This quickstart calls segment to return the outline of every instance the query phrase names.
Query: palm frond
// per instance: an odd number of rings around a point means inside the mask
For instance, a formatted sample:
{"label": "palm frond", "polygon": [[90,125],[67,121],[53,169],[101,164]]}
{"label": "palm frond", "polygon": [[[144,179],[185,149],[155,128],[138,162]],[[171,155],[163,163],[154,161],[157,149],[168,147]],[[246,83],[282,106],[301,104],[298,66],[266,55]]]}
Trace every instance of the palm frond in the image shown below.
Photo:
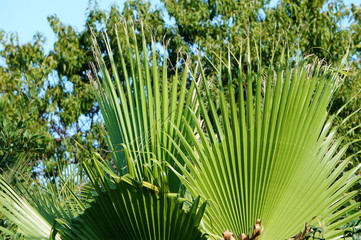
{"label": "palm frond", "polygon": [[[138,44],[136,34],[131,23],[127,22],[121,25],[126,37],[126,45],[122,46],[118,37],[117,55],[120,59],[120,67],[116,63],[108,39],[104,37],[109,58],[110,66],[108,67],[96,42],[94,42],[94,54],[97,65],[93,70],[95,78],[96,95],[109,135],[109,145],[113,152],[117,167],[121,174],[128,173],[140,180],[144,178],[148,181],[156,181],[158,185],[163,184],[157,170],[160,166],[154,167],[154,160],[158,160],[161,168],[166,163],[172,164],[173,160],[169,155],[168,151],[176,155],[175,149],[168,137],[175,138],[174,127],[170,125],[170,119],[176,127],[182,131],[182,116],[188,121],[191,116],[184,113],[186,107],[195,109],[194,93],[195,80],[189,85],[189,79],[187,65],[183,68],[176,65],[171,77],[168,72],[166,52],[161,60],[157,57],[158,53],[154,41],[149,47],[143,33],[140,48]],[[171,172],[167,173],[168,169],[163,167],[167,174],[167,179],[171,192],[177,192],[181,181]],[[129,157],[125,156],[125,149]],[[147,167],[147,172],[143,169]],[[127,162],[126,159],[133,162]]]}
{"label": "palm frond", "polygon": [[[48,239],[50,235],[55,219],[60,218],[70,220],[74,218],[79,214],[83,212],[88,205],[88,201],[93,197],[88,192],[95,190],[92,188],[90,189],[84,174],[78,167],[78,165],[70,164],[61,172],[57,178],[53,180],[41,178],[39,179],[33,179],[27,174],[22,175],[16,174],[17,184],[9,185],[9,179],[1,178],[0,187],[0,211],[5,217],[5,221],[11,221],[7,225],[12,224],[16,225],[20,234],[26,239]],[[3,229],[2,231],[6,231],[8,235],[15,239],[16,231],[7,231]]]}
{"label": "palm frond", "polygon": [[[343,210],[339,211],[356,192],[346,193],[360,177],[355,174],[359,167],[348,172],[343,172],[351,158],[342,159],[343,154],[348,146],[341,146],[343,140],[334,138],[337,128],[331,128],[333,119],[328,117],[327,108],[340,80],[337,74],[318,62],[308,65],[301,62],[294,67],[282,66],[276,71],[258,66],[257,71],[253,71],[248,63],[248,75],[233,76],[228,64],[222,64],[216,70],[222,77],[230,79],[226,92],[220,77],[217,97],[220,101],[219,108],[216,107],[214,95],[212,97],[206,85],[207,78],[202,68],[199,73],[204,85],[206,97],[198,91],[198,99],[200,106],[200,111],[204,124],[199,124],[198,115],[192,112],[193,119],[192,126],[187,126],[188,136],[194,132],[193,123],[196,127],[199,137],[194,136],[191,140],[184,138],[182,133],[178,131],[184,151],[178,164],[179,170],[178,175],[191,193],[209,200],[210,205],[207,209],[204,220],[208,233],[219,236],[226,228],[237,234],[251,232],[254,221],[262,218],[265,229],[260,239],[285,239],[295,234],[309,221],[315,217],[326,226],[325,239],[341,235],[337,228],[357,215],[350,216],[338,221],[347,211],[358,208],[360,204],[354,204]],[[240,62],[240,73],[244,64]],[[235,80],[238,86],[232,85]]]}
{"label": "palm frond", "polygon": [[[66,219],[57,219],[58,224],[55,228],[53,236],[59,233],[62,239],[100,239],[155,239],[159,240],[164,239],[187,239],[192,240],[205,238],[198,227],[204,213],[206,202],[200,204],[200,199],[198,198],[191,203],[179,198],[177,194],[167,193],[162,193],[158,187],[146,182],[138,182],[128,174],[124,176],[120,177],[113,173],[109,167],[103,162],[95,160],[83,164],[97,192],[97,194],[84,213],[68,222]],[[186,206],[186,210],[182,209]]]}
{"label": "palm frond", "polygon": [[[0,212],[6,216],[9,220],[18,226],[18,232],[27,239],[48,239],[50,235],[52,227],[52,223],[45,218],[41,212],[32,206],[29,202],[19,195],[0,177]],[[9,231],[8,234],[12,234]],[[58,236],[56,239],[60,239]]]}

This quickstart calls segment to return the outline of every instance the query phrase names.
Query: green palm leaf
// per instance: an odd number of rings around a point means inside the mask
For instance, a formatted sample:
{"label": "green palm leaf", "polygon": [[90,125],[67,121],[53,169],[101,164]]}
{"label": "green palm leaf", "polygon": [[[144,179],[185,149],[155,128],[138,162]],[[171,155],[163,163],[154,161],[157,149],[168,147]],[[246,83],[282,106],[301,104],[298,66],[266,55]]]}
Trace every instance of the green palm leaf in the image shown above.
{"label": "green palm leaf", "polygon": [[60,233],[62,239],[66,240],[81,239],[105,239],[147,239],[151,240],[172,239],[184,239],[195,240],[204,238],[202,233],[198,228],[204,212],[206,204],[205,202],[200,205],[200,198],[195,199],[193,203],[186,202],[175,194],[167,193],[162,193],[158,187],[146,182],[138,182],[127,174],[121,178],[115,175],[109,167],[103,163],[94,160],[89,163],[84,163],[84,166],[97,192],[97,195],[83,214],[70,221],[63,219],[56,219],[60,225],[56,226],[53,236]]}
{"label": "green palm leaf", "polygon": [[[199,73],[205,86],[205,97],[198,90],[198,98],[203,124],[198,121],[198,114],[192,112],[193,119],[192,126],[187,126],[188,136],[194,132],[195,123],[199,137],[194,136],[191,141],[178,132],[184,151],[179,147],[181,161],[177,164],[181,170],[177,173],[192,195],[200,195],[210,202],[204,220],[208,233],[219,236],[226,228],[237,234],[251,232],[253,224],[261,217],[265,228],[260,239],[285,239],[292,236],[301,230],[304,224],[314,217],[325,225],[325,238],[331,239],[341,235],[337,229],[353,218],[358,217],[358,213],[338,221],[346,212],[361,206],[356,203],[343,210],[337,211],[358,193],[354,192],[347,192],[359,178],[355,173],[359,167],[348,172],[342,172],[352,158],[342,159],[343,154],[349,145],[341,146],[343,140],[334,138],[337,128],[331,129],[332,121],[327,114],[327,108],[339,83],[339,76],[317,62],[310,65],[299,63],[293,68],[288,66],[279,68],[276,72],[259,67],[255,74],[249,66],[247,76],[232,76],[231,70],[227,64],[222,65],[216,69],[219,79],[229,78],[228,91],[219,83],[219,90],[216,97],[221,102],[218,109],[206,85],[207,78],[202,68]],[[237,87],[233,86],[233,81],[237,81]]]}
{"label": "green palm leaf", "polygon": [[[113,158],[121,174],[128,173],[140,180],[144,179],[162,185],[164,180],[159,174],[159,166],[167,172],[166,176],[167,186],[161,186],[165,192],[168,185],[172,193],[179,190],[180,182],[178,178],[164,166],[167,162],[172,164],[173,160],[169,155],[167,151],[177,155],[174,147],[169,138],[176,139],[174,128],[169,120],[182,132],[183,127],[182,116],[188,121],[191,116],[184,113],[186,107],[197,109],[194,100],[194,81],[191,86],[187,86],[188,74],[188,68],[182,69],[176,66],[172,76],[168,75],[167,58],[159,65],[155,43],[148,47],[143,33],[141,42],[142,46],[138,48],[136,33],[131,23],[127,22],[122,24],[120,29],[126,34],[126,45],[122,46],[119,38],[117,38],[120,61],[120,66],[116,65],[108,40],[104,37],[110,62],[109,70],[96,42],[94,42],[94,52],[97,65],[94,69],[96,81],[95,80],[96,95],[109,135],[109,144],[114,154]],[[159,164],[155,166],[153,159],[157,160]],[[126,158],[124,150],[130,157]],[[118,74],[119,68],[122,75]],[[126,159],[132,161],[127,163]],[[93,80],[93,76],[88,76]]]}
{"label": "green palm leaf", "polygon": [[[84,175],[83,171],[79,170],[78,166],[71,164],[64,169],[54,181],[47,179],[34,180],[29,176],[22,176],[19,174],[14,175],[19,182],[12,187],[9,183],[9,179],[0,178],[0,212],[6,217],[5,220],[16,225],[18,230],[17,233],[0,229],[5,232],[14,239],[19,232],[25,239],[48,239],[50,235],[55,219],[60,218],[70,220],[74,218],[85,209],[91,196],[88,194],[93,190],[87,183],[88,181]],[[60,237],[55,238],[60,240]]]}
{"label": "green palm leaf", "polygon": [[[0,212],[6,216],[9,220],[18,226],[18,232],[27,239],[48,239],[52,228],[52,223],[47,219],[43,216],[47,214],[40,211],[32,206],[27,200],[20,196],[0,177]],[[8,234],[12,234],[9,231]],[[58,236],[56,239],[60,239]]]}
{"label": "green palm leaf", "polygon": [[65,227],[58,230],[64,240],[83,239],[97,239],[101,240],[116,239],[122,240],[131,239],[145,239],[160,240],[177,239],[181,240],[185,239],[194,240],[202,238],[202,234],[198,227],[200,221],[203,214],[204,207],[197,212],[199,198],[194,202],[188,213],[182,210],[183,203],[175,196],[169,195],[165,195],[161,197],[149,190],[131,186],[123,182],[119,182],[114,189],[102,193],[91,203],[91,207],[86,210],[83,214],[68,223],[59,221]]}

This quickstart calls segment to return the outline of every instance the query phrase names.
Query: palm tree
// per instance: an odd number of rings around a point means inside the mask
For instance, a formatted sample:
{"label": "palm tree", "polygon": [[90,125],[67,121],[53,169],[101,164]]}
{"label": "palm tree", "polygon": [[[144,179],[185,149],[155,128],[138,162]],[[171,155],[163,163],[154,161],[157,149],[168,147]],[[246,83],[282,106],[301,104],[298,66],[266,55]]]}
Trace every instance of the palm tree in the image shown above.
{"label": "palm tree", "polygon": [[[330,67],[317,60],[308,65],[306,60],[293,62],[282,57],[277,69],[251,60],[250,53],[250,44],[246,44],[249,54],[244,58],[237,58],[229,50],[228,59],[210,59],[212,76],[203,67],[201,57],[195,65],[191,60],[179,60],[173,75],[169,77],[166,54],[160,58],[155,43],[148,45],[144,36],[138,40],[130,22],[122,24],[127,37],[124,45],[118,37],[118,52],[121,63],[119,67],[115,62],[112,51],[105,36],[108,54],[107,65],[94,40],[95,64],[91,78],[109,135],[109,145],[113,152],[112,159],[113,163],[100,159],[92,159],[80,164],[88,176],[93,195],[92,199],[83,204],[81,196],[72,190],[73,203],[81,206],[76,214],[69,208],[55,218],[50,218],[47,209],[40,210],[31,199],[27,201],[10,188],[5,182],[1,180],[0,211],[18,225],[19,230],[25,238],[80,239],[216,239],[220,237],[246,239],[249,234],[251,239],[287,239],[305,228],[308,232],[308,223],[323,228],[322,238],[335,239],[342,237],[341,227],[349,221],[358,217],[359,213],[349,214],[360,207],[359,203],[348,203],[358,192],[349,190],[359,178],[356,173],[360,166],[349,171],[343,171],[352,158],[343,159],[343,155],[349,144],[335,138],[337,128],[331,124],[335,116],[328,116],[327,110],[333,95],[342,81],[342,71],[336,67]],[[210,77],[218,88],[211,93],[209,85]],[[240,69],[231,69],[230,61],[237,61]],[[24,216],[35,219],[32,223],[20,221]]]}

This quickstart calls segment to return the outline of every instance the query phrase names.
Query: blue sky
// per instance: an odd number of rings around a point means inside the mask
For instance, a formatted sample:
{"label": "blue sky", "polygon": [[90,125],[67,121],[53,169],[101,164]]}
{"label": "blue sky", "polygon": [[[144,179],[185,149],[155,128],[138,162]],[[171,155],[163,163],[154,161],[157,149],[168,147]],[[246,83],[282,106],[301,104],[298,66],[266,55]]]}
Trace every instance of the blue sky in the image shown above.
{"label": "blue sky", "polygon": [[[47,39],[47,48],[51,47],[55,39],[52,31],[47,21],[47,17],[50,15],[56,14],[63,23],[72,25],[78,30],[83,29],[83,25],[85,24],[86,12],[88,5],[88,0],[0,0],[0,30],[3,30],[7,32],[18,32],[20,43],[24,43],[30,41],[35,33],[38,32],[43,33]],[[112,4],[116,2],[119,6],[124,4],[124,0],[99,0],[98,3],[101,9],[108,10]]]}
{"label": "blue sky", "polygon": [[[24,43],[30,41],[33,35],[37,32],[43,33],[47,39],[46,49],[50,49],[54,41],[54,35],[47,21],[47,16],[56,14],[63,23],[72,25],[78,30],[82,30],[83,26],[85,22],[86,10],[88,6],[88,0],[0,0],[0,30],[3,30],[7,32],[18,32],[20,43]],[[120,6],[123,6],[125,0],[98,0],[99,7],[104,10],[108,10],[112,4],[116,3]],[[348,5],[352,3],[361,4],[361,0],[345,0],[344,2]],[[153,2],[159,3],[159,0],[153,0]],[[271,0],[274,2],[277,0]]]}

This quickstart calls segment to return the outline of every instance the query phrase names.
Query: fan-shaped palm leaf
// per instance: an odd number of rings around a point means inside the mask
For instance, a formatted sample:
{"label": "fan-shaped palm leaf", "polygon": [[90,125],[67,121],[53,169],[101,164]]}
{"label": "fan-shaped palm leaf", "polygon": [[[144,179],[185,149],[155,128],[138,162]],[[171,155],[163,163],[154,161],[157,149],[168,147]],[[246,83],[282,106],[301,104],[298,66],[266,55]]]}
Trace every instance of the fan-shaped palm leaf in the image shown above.
{"label": "fan-shaped palm leaf", "polygon": [[[199,124],[198,115],[192,111],[193,121],[196,125],[198,136],[190,140],[182,137],[182,133],[178,133],[185,151],[178,147],[182,157],[177,166],[181,169],[179,175],[192,195],[200,195],[211,202],[205,214],[206,231],[219,236],[226,228],[237,234],[249,233],[256,220],[262,218],[265,229],[260,239],[284,239],[292,236],[302,229],[304,224],[315,217],[325,225],[325,239],[333,239],[341,234],[336,229],[351,219],[357,217],[358,213],[338,221],[346,212],[359,207],[359,203],[353,204],[347,208],[339,210],[356,192],[346,192],[360,178],[355,175],[356,168],[348,172],[342,172],[351,159],[341,158],[348,145],[342,146],[342,139],[335,139],[336,128],[332,128],[332,118],[328,117],[327,108],[340,81],[337,73],[319,63],[308,65],[299,62],[295,67],[281,66],[275,73],[270,67],[267,71],[260,66],[255,72],[248,66],[248,75],[232,76],[230,66],[224,63],[215,69],[220,79],[229,78],[227,93],[219,79],[219,90],[216,97],[220,100],[220,108],[216,109],[214,96],[210,94],[206,86],[207,78],[202,68],[199,73],[205,86],[206,98],[198,91],[201,115],[205,124]],[[193,125],[187,127],[189,137],[194,131]],[[239,62],[240,71],[244,64]],[[237,82],[236,88],[232,82]]]}
{"label": "fan-shaped palm leaf", "polygon": [[[142,33],[142,46],[138,48],[137,38],[131,23],[127,22],[121,25],[123,30],[127,37],[126,46],[122,46],[118,38],[118,51],[121,63],[119,67],[115,62],[108,40],[105,38],[111,71],[109,71],[96,42],[94,42],[94,52],[97,65],[94,69],[96,81],[95,85],[97,92],[96,94],[109,135],[109,144],[114,154],[114,159],[121,174],[128,173],[140,180],[157,181],[158,185],[162,184],[162,178],[157,170],[159,166],[153,167],[154,159],[159,161],[160,166],[174,161],[166,151],[178,155],[168,137],[175,139],[175,131],[169,120],[181,131],[183,131],[182,116],[188,121],[190,116],[185,113],[185,106],[195,109],[194,96],[193,92],[195,84],[193,80],[190,89],[187,85],[188,81],[188,68],[180,70],[176,65],[173,76],[169,77],[168,72],[167,57],[163,58],[162,66],[159,65],[155,43],[151,45],[151,52]],[[166,179],[168,183],[161,188],[165,191],[169,187],[172,192],[177,192],[180,185],[179,179],[170,171]],[[125,162],[124,146],[131,161],[135,162],[135,168],[129,168],[134,165]],[[121,74],[117,74],[120,66]]]}
{"label": "fan-shaped palm leaf", "polygon": [[[121,177],[114,175],[108,167],[97,161],[93,161],[93,165],[85,166],[89,175],[97,190],[98,194],[85,212],[71,221],[59,220],[56,221],[62,225],[55,228],[60,234],[62,239],[67,240],[79,239],[90,240],[97,239],[101,240],[116,239],[122,240],[131,239],[140,239],[159,240],[178,239],[180,240],[187,239],[191,240],[202,239],[202,233],[198,227],[203,215],[206,202],[199,206],[199,197],[189,206],[186,212],[183,208],[186,200],[178,198],[177,194],[161,193],[160,189],[157,187],[145,182],[137,182],[128,175]],[[106,176],[110,173],[110,178]]]}
{"label": "fan-shaped palm leaf", "polygon": [[[18,232],[27,239],[48,239],[52,228],[52,223],[44,216],[48,213],[40,211],[32,206],[27,200],[20,196],[0,177],[0,212],[6,216],[9,220],[18,226]],[[8,232],[9,236],[13,234],[12,232]],[[57,239],[61,239],[58,236]]]}

